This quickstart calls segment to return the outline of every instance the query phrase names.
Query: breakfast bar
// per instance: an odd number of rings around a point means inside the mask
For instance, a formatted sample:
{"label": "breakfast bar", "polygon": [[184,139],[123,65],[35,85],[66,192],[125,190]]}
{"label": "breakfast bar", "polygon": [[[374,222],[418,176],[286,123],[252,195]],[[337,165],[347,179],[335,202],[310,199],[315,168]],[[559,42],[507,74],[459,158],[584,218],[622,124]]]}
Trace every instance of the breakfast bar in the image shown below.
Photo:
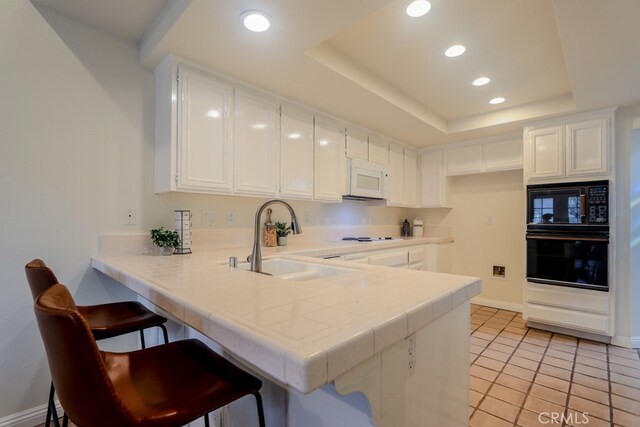
{"label": "breakfast bar", "polygon": [[[285,425],[300,425],[311,416],[323,420],[320,425],[341,425],[349,417],[349,425],[424,425],[426,418],[435,425],[467,425],[467,412],[469,299],[481,292],[479,278],[381,267],[292,255],[283,255],[274,260],[282,266],[292,265],[321,272],[315,276],[290,274],[270,276],[227,266],[205,252],[186,256],[141,255],[100,257],[93,259],[92,266],[193,330],[219,345],[225,355],[261,376],[274,387],[285,390],[286,407],[265,399],[267,413],[287,421]],[[348,416],[330,407],[346,399]],[[368,402],[351,398],[354,391],[362,394]]]}

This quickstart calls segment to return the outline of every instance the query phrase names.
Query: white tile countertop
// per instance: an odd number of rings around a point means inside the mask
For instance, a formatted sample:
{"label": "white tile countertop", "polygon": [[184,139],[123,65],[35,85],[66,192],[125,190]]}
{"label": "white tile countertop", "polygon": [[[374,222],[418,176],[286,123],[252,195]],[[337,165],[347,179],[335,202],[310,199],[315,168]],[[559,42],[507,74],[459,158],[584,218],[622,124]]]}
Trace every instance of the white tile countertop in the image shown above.
{"label": "white tile countertop", "polygon": [[[102,256],[92,260],[92,266],[130,289],[218,343],[234,356],[259,372],[283,385],[292,387],[305,394],[331,381],[368,358],[408,336],[479,293],[481,286],[479,278],[402,269],[397,269],[285,254],[277,257],[351,269],[345,274],[306,281],[292,281],[232,268],[222,264],[231,255],[240,255],[227,250],[224,256],[217,250],[178,256],[142,255]],[[304,253],[320,256],[326,248],[308,249]],[[365,250],[363,244],[338,244],[345,248],[359,247]],[[395,241],[382,244],[385,248],[396,246]],[[369,251],[377,243],[364,244]]]}

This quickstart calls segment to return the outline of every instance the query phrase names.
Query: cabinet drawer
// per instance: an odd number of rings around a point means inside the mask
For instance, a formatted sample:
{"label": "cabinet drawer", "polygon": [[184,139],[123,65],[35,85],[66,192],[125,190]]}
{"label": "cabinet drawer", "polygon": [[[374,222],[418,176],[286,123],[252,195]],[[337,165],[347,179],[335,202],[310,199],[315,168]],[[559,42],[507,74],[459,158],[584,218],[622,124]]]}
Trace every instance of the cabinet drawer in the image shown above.
{"label": "cabinet drawer", "polygon": [[399,251],[389,252],[378,254],[374,254],[369,257],[370,264],[377,265],[393,267],[406,267],[408,264],[408,253],[405,249],[404,251]]}
{"label": "cabinet drawer", "polygon": [[600,294],[593,291],[583,291],[578,289],[568,288],[566,290],[550,285],[540,285],[528,283],[526,291],[526,303],[540,305],[563,308],[571,310],[601,314],[605,315],[609,315],[609,293],[604,293]]}

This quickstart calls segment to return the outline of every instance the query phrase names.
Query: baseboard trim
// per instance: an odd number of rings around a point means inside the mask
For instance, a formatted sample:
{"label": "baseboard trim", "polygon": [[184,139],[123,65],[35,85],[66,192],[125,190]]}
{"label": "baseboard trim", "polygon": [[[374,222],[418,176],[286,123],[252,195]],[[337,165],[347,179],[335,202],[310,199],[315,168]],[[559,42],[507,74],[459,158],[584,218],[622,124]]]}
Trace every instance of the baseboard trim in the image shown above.
{"label": "baseboard trim", "polygon": [[497,300],[485,298],[477,297],[471,298],[471,303],[490,307],[494,308],[522,313],[523,309],[523,304],[518,304]]}
{"label": "baseboard trim", "polygon": [[[43,424],[46,420],[46,416],[48,405],[44,404],[30,409],[1,418],[0,419],[0,427],[31,427]],[[58,401],[56,401],[56,407],[59,416],[63,413],[62,407]]]}
{"label": "baseboard trim", "polygon": [[614,336],[611,341],[611,344],[621,347],[628,348],[636,349],[640,348],[640,337],[636,336],[632,337],[626,336]]}

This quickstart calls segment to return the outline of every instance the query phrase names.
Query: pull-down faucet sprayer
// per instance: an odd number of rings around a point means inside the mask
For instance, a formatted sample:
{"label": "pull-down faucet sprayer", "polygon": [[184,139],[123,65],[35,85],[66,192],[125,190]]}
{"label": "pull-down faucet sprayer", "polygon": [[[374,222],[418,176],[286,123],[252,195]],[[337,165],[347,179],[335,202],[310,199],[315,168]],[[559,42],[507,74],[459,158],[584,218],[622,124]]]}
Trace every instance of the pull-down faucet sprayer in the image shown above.
{"label": "pull-down faucet sprayer", "polygon": [[254,272],[261,272],[262,270],[261,241],[260,243],[260,228],[261,216],[265,208],[270,205],[275,203],[284,205],[288,209],[291,216],[291,230],[292,234],[299,234],[303,232],[299,224],[294,210],[287,202],[277,199],[273,199],[266,202],[258,208],[255,218],[254,231],[254,239],[252,253],[249,258],[250,264],[250,270]]}

